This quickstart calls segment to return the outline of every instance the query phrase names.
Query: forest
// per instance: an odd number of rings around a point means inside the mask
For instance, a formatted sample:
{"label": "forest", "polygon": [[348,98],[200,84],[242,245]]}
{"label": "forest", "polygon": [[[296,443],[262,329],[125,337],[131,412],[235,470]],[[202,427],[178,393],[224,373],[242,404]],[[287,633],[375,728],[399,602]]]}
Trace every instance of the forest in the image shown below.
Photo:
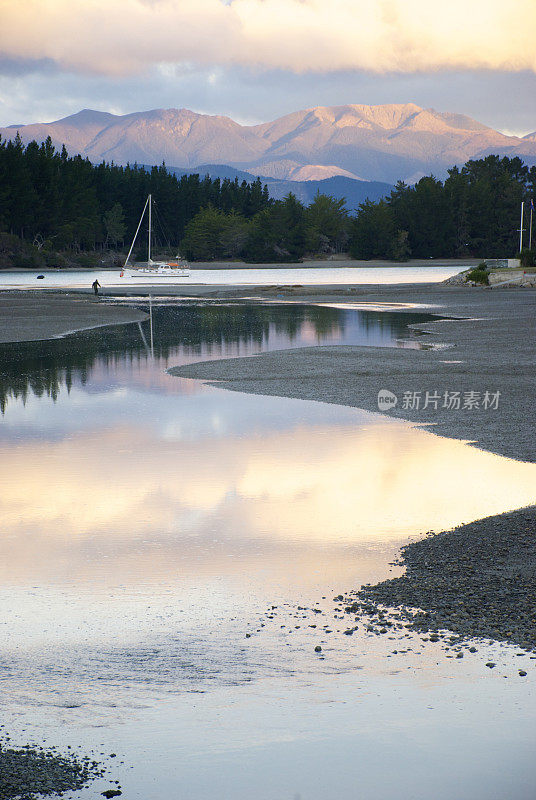
{"label": "forest", "polygon": [[400,261],[406,258],[446,257],[511,258],[519,253],[520,202],[525,201],[524,245],[528,243],[528,226],[531,198],[536,195],[536,167],[529,168],[519,159],[491,155],[481,159],[468,161],[462,168],[454,167],[449,170],[447,179],[443,182],[431,176],[421,178],[413,187],[399,182],[388,197],[376,203],[363,203],[352,225],[350,252],[356,258],[389,258]]}
{"label": "forest", "polygon": [[[243,181],[188,175],[178,177],[167,170],[165,164],[148,169],[137,165],[92,164],[89,160],[55,149],[50,139],[40,144],[32,142],[25,146],[18,137],[11,141],[0,140],[0,268],[80,265],[89,267],[106,260],[119,263],[134,234],[147,195],[151,192],[155,200],[155,252],[173,256],[179,249],[190,261],[241,260],[248,262],[300,262],[303,258],[345,253],[356,259],[386,259],[402,262],[411,258],[513,257],[519,250],[519,220],[521,200],[525,200],[527,211],[536,192],[536,168],[525,165],[521,159],[492,155],[449,170],[445,181],[427,175],[411,186],[399,181],[389,196],[377,202],[365,201],[354,213],[348,211],[344,200],[320,194],[306,207],[291,193],[281,200],[272,200],[261,180]],[[142,261],[146,245],[141,236],[134,257]],[[529,265],[535,254],[525,254],[525,261]]]}
{"label": "forest", "polygon": [[[152,193],[155,200],[155,243],[157,248],[175,253],[188,223],[201,209],[211,207],[223,213],[232,213],[248,220],[270,205],[268,192],[258,179],[249,183],[189,175],[178,177],[167,171],[165,165],[148,169],[135,165],[126,167],[103,163],[95,165],[80,156],[69,157],[65,148],[58,152],[49,138],[42,144],[31,142],[25,148],[18,136],[12,141],[0,140],[0,266],[53,266],[72,262],[88,267],[105,253],[122,251],[130,245],[148,194]],[[134,254],[142,258],[147,236],[145,231],[145,243],[140,239],[140,251]]]}

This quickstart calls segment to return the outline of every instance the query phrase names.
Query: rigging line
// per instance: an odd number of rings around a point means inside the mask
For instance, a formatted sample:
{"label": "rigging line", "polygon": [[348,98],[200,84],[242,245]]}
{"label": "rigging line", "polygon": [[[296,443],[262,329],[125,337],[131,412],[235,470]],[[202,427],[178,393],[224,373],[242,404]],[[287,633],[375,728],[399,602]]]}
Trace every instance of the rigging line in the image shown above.
{"label": "rigging line", "polygon": [[141,326],[141,322],[137,323],[139,330],[146,352],[149,354],[149,349],[147,341],[145,335]]}
{"label": "rigging line", "polygon": [[155,220],[159,227],[164,241],[168,248],[171,249],[170,239],[167,234],[167,231],[165,227],[164,222],[158,208],[156,201],[153,201],[153,211]]}

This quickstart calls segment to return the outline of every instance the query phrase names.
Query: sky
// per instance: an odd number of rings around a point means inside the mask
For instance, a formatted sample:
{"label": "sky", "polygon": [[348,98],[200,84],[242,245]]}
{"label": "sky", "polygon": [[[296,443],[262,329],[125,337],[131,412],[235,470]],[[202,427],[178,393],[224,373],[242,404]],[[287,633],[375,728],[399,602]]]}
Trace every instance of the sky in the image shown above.
{"label": "sky", "polygon": [[407,103],[465,114],[507,133],[525,134],[536,130],[536,0],[309,0],[58,0],[0,0],[0,126],[54,120],[87,108],[123,113],[158,108],[185,107],[201,113],[225,114],[242,123],[257,123],[316,105]]}

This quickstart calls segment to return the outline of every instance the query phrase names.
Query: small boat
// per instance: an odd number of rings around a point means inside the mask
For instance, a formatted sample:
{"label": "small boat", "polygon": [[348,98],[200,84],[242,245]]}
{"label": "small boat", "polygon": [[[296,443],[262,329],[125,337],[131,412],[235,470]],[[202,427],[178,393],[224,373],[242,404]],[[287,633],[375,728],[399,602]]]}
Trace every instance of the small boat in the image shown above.
{"label": "small boat", "polygon": [[[166,261],[153,261],[151,257],[152,217],[152,195],[149,193],[144,207],[128,254],[119,277],[142,278],[186,278],[190,276],[190,271],[188,262],[178,254],[176,260]],[[148,255],[146,265],[133,267],[128,265],[145,213],[148,208]]]}

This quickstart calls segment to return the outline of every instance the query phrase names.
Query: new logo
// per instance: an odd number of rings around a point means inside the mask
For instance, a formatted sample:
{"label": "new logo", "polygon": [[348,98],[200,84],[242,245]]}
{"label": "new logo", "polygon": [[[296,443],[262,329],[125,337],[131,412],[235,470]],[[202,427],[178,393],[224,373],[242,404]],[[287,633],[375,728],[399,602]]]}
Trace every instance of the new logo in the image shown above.
{"label": "new logo", "polygon": [[385,389],[379,391],[377,400],[378,406],[379,411],[387,411],[396,406],[398,401],[398,399],[396,395],[390,391]]}

